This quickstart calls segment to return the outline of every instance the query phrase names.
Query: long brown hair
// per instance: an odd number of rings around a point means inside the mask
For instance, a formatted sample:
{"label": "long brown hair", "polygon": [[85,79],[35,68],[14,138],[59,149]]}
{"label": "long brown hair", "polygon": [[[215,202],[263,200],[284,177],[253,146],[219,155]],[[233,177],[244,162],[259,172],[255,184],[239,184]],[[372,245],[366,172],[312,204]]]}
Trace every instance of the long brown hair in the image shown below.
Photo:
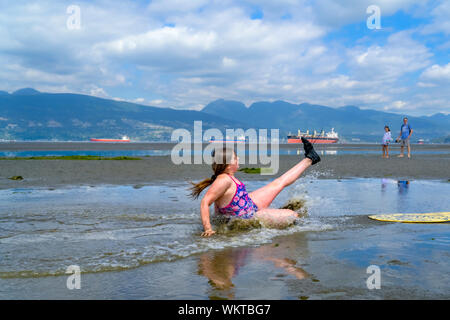
{"label": "long brown hair", "polygon": [[219,175],[224,172],[228,165],[231,163],[232,155],[237,153],[232,149],[224,146],[220,149],[213,149],[212,154],[211,154],[214,160],[211,166],[214,173],[210,178],[207,178],[197,183],[191,182],[192,186],[190,189],[192,198],[197,199],[202,191],[213,183],[217,177]]}

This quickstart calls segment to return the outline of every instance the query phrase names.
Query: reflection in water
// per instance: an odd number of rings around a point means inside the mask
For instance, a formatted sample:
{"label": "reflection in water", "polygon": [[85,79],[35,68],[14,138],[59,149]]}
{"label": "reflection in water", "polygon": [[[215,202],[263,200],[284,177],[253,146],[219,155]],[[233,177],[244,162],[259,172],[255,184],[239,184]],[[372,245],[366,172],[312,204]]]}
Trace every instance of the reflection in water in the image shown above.
{"label": "reflection in water", "polygon": [[409,180],[402,180],[394,181],[396,180],[387,179],[383,178],[381,182],[381,189],[382,193],[386,192],[388,184],[391,183],[396,183],[398,187],[398,191],[401,196],[401,194],[405,194],[407,193],[409,188],[410,182]]}
{"label": "reflection in water", "polygon": [[410,201],[410,197],[408,196],[409,184],[410,182],[407,180],[399,180],[397,183],[398,190],[397,205],[397,211],[400,212],[406,212],[405,209]]}
{"label": "reflection in water", "polygon": [[399,181],[397,182],[399,193],[400,194],[406,194],[408,190],[410,182],[406,180],[404,181]]}
{"label": "reflection in water", "polygon": [[[321,155],[336,155],[338,154],[337,150],[316,150],[317,153]],[[300,155],[304,153],[305,151],[302,149],[297,149],[296,152],[297,155]],[[287,153],[290,154],[290,152]]]}
{"label": "reflection in water", "polygon": [[393,185],[397,183],[398,195],[395,197],[397,205],[396,212],[405,212],[410,205],[412,198],[408,194],[410,184],[410,180],[398,180],[386,179],[382,179],[381,188],[381,194],[387,197],[395,195],[391,192],[390,193],[388,185],[391,184]]}
{"label": "reflection in water", "polygon": [[385,193],[387,185],[389,180],[388,179],[384,179],[383,177],[381,185],[381,190],[383,194]]}
{"label": "reflection in water", "polygon": [[296,266],[297,261],[286,257],[282,258],[278,257],[287,253],[279,249],[277,245],[265,245],[257,248],[233,248],[220,251],[206,252],[200,256],[198,264],[198,274],[202,275],[208,278],[212,289],[222,296],[219,297],[215,294],[210,295],[210,299],[235,299],[234,285],[232,279],[238,274],[239,270],[247,264],[255,260],[260,261],[271,261],[275,267],[282,269],[288,274],[294,276],[298,279],[303,279],[308,277],[308,273]]}
{"label": "reflection in water", "polygon": [[239,268],[243,266],[248,255],[248,248],[242,249],[231,249],[220,252],[208,252],[201,255],[199,261],[199,274],[207,277],[212,288],[221,291],[229,299],[234,299],[234,292],[229,290],[234,287],[231,279],[238,274]]}

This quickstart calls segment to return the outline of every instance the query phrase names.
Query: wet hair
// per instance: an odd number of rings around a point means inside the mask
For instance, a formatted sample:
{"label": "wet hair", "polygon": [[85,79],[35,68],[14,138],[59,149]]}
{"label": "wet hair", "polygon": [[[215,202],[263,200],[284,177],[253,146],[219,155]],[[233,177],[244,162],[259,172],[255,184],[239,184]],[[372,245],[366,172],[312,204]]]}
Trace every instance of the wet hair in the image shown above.
{"label": "wet hair", "polygon": [[232,149],[225,146],[222,148],[217,148],[212,151],[213,162],[211,166],[213,171],[213,175],[209,178],[207,178],[197,183],[191,182],[192,186],[190,189],[192,198],[197,199],[203,190],[212,184],[219,175],[225,171],[225,170],[231,162],[233,154],[236,155],[236,152]]}

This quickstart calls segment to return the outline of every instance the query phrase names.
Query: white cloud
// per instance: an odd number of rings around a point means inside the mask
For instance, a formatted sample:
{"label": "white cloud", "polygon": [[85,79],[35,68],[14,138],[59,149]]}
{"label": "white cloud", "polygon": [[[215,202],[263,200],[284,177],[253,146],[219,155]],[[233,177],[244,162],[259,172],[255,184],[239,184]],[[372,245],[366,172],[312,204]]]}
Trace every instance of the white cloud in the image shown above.
{"label": "white cloud", "polygon": [[235,60],[227,57],[223,57],[222,62],[223,66],[226,67],[233,67],[237,65],[235,64],[237,64]]}
{"label": "white cloud", "polygon": [[332,88],[343,89],[347,89],[352,88],[358,85],[358,81],[350,80],[348,76],[340,75],[340,76],[328,79],[321,80],[318,82],[313,83],[309,84],[306,85],[305,88],[312,89],[328,89]]}
{"label": "white cloud", "polygon": [[424,88],[428,88],[435,87],[437,86],[435,84],[423,82],[419,81],[418,83],[417,81],[417,86]]}
{"label": "white cloud", "polygon": [[442,0],[439,5],[436,6],[431,12],[432,19],[432,23],[426,25],[421,28],[421,33],[426,34],[430,34],[442,32],[448,36],[450,33],[450,2],[446,0]]}
{"label": "white cloud", "polygon": [[95,87],[89,91],[89,94],[94,96],[106,98],[109,98],[109,96],[103,88]]}
{"label": "white cloud", "polygon": [[137,98],[132,101],[139,104],[141,104],[145,102],[145,99],[143,98]]}
{"label": "white cloud", "polygon": [[[446,108],[446,104],[428,103],[423,96],[412,96],[419,93],[428,94],[438,101],[448,99],[448,65],[433,65],[433,48],[416,36],[418,32],[448,32],[445,16],[450,4],[442,0],[436,7],[429,6],[422,12],[431,12],[432,24],[423,27],[413,26],[406,30],[389,33],[386,28],[381,36],[385,41],[374,41],[370,34],[360,40],[352,39],[339,40],[340,32],[339,27],[350,23],[364,22],[368,15],[365,9],[373,3],[369,0],[316,1],[304,0],[257,1],[157,0],[146,3],[130,1],[117,2],[97,1],[81,1],[81,29],[73,31],[66,28],[66,3],[44,0],[24,3],[7,2],[0,12],[0,90],[12,91],[22,87],[33,87],[41,91],[60,92],[76,92],[158,106],[196,109],[217,98],[236,99],[248,104],[254,101],[280,99],[297,103],[306,102],[337,106],[351,104],[382,109],[387,106],[398,106],[398,101],[405,102],[404,109],[420,111],[420,103],[428,104],[430,110],[438,111]],[[383,17],[402,10],[407,14],[429,3],[416,0],[377,0],[381,10],[383,28]],[[255,8],[262,11],[263,19],[251,20],[250,16]],[[126,87],[127,96],[140,97],[133,100],[123,99],[118,92]],[[412,84],[405,84],[405,78],[415,75]],[[442,43],[438,50],[445,50],[448,44]],[[337,39],[327,37],[332,30]]]}
{"label": "white cloud", "polygon": [[384,110],[393,110],[391,109],[398,110],[403,110],[407,105],[408,104],[404,101],[397,100],[399,101],[394,101],[388,105],[384,107]]}
{"label": "white cloud", "polygon": [[174,13],[184,13],[195,10],[199,8],[208,4],[209,0],[191,0],[187,1],[183,0],[154,0],[150,2],[147,8],[148,12],[163,14]]}
{"label": "white cloud", "polygon": [[158,105],[156,106],[160,105],[165,102],[164,100],[160,99],[157,99],[149,101],[149,104],[152,105]]}
{"label": "white cloud", "polygon": [[427,80],[434,81],[450,81],[450,62],[446,65],[442,66],[435,64],[428,68],[421,74],[420,78]]}
{"label": "white cloud", "polygon": [[400,31],[389,36],[385,45],[372,45],[368,48],[360,46],[355,47],[348,50],[347,54],[350,59],[349,64],[355,76],[359,79],[376,79],[386,81],[394,81],[404,74],[410,72],[419,70],[429,65],[432,54],[426,46],[419,42],[412,39],[411,35],[412,31]]}

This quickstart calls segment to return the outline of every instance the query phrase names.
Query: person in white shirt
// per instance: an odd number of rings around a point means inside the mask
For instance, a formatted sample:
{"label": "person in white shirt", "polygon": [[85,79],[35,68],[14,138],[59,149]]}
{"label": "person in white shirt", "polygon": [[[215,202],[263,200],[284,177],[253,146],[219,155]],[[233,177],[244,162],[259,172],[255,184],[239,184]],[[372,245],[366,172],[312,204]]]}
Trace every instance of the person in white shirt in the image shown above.
{"label": "person in white shirt", "polygon": [[392,141],[391,133],[388,125],[384,126],[385,132],[382,139],[382,146],[383,158],[389,158],[389,152],[388,148],[389,146],[389,142]]}

